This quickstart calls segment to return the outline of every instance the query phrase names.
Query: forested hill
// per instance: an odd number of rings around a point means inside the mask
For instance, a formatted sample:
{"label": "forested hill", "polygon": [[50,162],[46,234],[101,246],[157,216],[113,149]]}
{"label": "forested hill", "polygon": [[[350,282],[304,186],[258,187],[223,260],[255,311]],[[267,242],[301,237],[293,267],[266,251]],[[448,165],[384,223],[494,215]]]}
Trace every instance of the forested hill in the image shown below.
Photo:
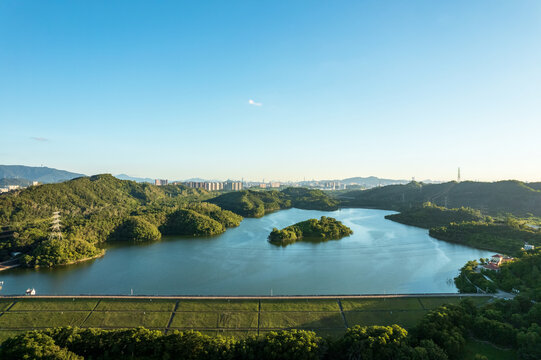
{"label": "forested hill", "polygon": [[519,181],[481,182],[474,182],[467,181],[459,183],[453,182],[438,184],[423,184],[414,182],[404,185],[393,185],[362,191],[351,191],[343,194],[341,206],[370,207],[395,210],[401,210],[421,205],[426,202],[430,202],[440,206],[445,206],[449,208],[456,208],[467,207],[477,209],[487,214],[494,215],[509,213],[519,216],[525,216],[529,214],[536,216],[541,216],[541,183],[535,183],[528,184]]}
{"label": "forested hill", "polygon": [[18,165],[0,165],[0,178],[19,179],[25,179],[28,181],[37,181],[41,183],[54,183],[73,179],[79,177],[85,176],[86,175],[45,167],[34,167]]}
{"label": "forested hill", "polygon": [[104,211],[112,214],[121,215],[127,213],[141,206],[162,201],[171,202],[172,197],[192,195],[200,195],[204,192],[193,189],[189,189],[181,186],[168,186],[160,187],[148,184],[139,184],[132,181],[119,180],[108,174],[83,177],[57,184],[47,184],[29,188],[10,194],[0,196],[0,224],[26,222],[37,219],[49,218],[53,211],[61,211],[64,217],[82,216],[88,217]]}
{"label": "forested hill", "polygon": [[264,215],[268,212],[294,207],[304,209],[310,209],[330,211],[337,209],[339,205],[338,201],[330,197],[321,190],[311,190],[304,188],[288,188],[281,191],[264,191],[248,190],[226,193],[208,201],[242,216],[251,217],[260,217]]}
{"label": "forested hill", "polygon": [[[12,238],[3,238],[0,243],[0,259],[7,259],[12,252],[21,252],[26,255],[21,259],[26,265],[37,266],[49,266],[68,263],[95,256],[102,252],[95,246],[102,242],[124,240],[141,241],[156,240],[161,237],[161,233],[173,235],[211,235],[223,232],[227,227],[238,226],[242,217],[211,204],[200,203],[212,195],[203,190],[186,188],[182,186],[157,186],[120,180],[107,174],[79,178],[62,183],[37,186],[1,195],[0,200],[0,225],[15,231]],[[60,211],[62,223],[62,240],[50,239],[50,230],[51,218],[54,211]]]}

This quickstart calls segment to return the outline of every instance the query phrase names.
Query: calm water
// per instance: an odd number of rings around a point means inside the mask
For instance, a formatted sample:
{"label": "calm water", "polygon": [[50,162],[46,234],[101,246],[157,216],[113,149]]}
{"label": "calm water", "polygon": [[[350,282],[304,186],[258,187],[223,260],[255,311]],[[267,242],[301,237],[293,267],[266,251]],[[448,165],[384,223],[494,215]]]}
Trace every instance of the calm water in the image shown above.
{"label": "calm water", "polygon": [[[252,295],[287,294],[345,294],[457,292],[451,280],[466,261],[490,256],[488,252],[436,240],[428,236],[428,231],[383,219],[390,211],[359,209],[347,209],[331,212],[290,209],[271,214],[259,219],[245,219],[239,227],[215,237],[195,239],[172,237],[153,244],[110,247],[104,257],[87,263],[45,270],[16,269],[0,273],[4,286],[0,294],[21,294],[29,287],[36,288],[38,294],[129,294],[133,288],[134,294]],[[318,243],[297,243],[283,248],[267,243],[266,238],[273,227],[281,228],[309,218],[318,218],[323,215],[335,217],[351,228],[355,234],[341,240]]]}

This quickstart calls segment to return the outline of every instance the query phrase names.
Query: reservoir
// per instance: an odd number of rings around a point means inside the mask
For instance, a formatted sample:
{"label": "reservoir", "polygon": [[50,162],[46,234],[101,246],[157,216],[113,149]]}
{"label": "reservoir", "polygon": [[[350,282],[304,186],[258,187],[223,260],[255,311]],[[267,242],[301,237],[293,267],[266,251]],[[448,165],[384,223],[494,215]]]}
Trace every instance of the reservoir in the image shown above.
{"label": "reservoir", "polygon": [[[489,256],[493,253],[430,238],[427,230],[392,222],[383,218],[392,211],[365,209],[343,209],[332,212],[290,209],[269,214],[259,219],[245,218],[239,227],[227,230],[224,234],[205,238],[167,237],[156,243],[140,245],[127,244],[109,247],[104,257],[85,263],[50,269],[14,269],[0,273],[0,281],[5,281],[0,295],[24,294],[26,288],[35,288],[39,295],[111,294],[116,295],[162,295],[297,295],[427,293],[458,292],[452,280],[467,261]],[[338,219],[354,231],[353,235],[342,239],[318,243],[298,242],[286,247],[271,245],[266,239],[273,227],[282,228],[307,219],[328,216]]]}

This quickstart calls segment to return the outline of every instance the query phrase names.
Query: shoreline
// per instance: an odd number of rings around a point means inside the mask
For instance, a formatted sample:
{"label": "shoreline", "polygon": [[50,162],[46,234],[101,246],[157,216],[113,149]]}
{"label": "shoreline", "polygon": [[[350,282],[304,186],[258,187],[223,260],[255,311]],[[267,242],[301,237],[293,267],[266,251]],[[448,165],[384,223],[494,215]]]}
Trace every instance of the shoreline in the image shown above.
{"label": "shoreline", "polygon": [[263,295],[259,296],[255,295],[228,295],[224,296],[218,295],[97,295],[4,295],[0,295],[0,299],[99,299],[121,299],[125,300],[132,299],[151,299],[190,300],[246,300],[263,299],[267,300],[272,299],[278,300],[285,299],[310,300],[311,299],[368,299],[403,298],[436,297],[495,297],[495,294],[459,293],[420,293],[418,294],[385,294],[347,295],[343,294],[329,295],[274,295],[276,296]]}

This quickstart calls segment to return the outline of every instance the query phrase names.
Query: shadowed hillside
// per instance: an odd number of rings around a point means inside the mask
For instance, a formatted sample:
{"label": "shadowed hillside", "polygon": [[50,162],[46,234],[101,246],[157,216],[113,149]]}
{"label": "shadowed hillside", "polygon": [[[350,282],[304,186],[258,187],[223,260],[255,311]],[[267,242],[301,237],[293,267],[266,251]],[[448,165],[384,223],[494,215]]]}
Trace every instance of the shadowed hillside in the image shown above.
{"label": "shadowed hillside", "polygon": [[304,188],[288,188],[281,191],[262,191],[248,190],[226,193],[215,198],[209,201],[225,209],[226,209],[243,216],[250,217],[260,217],[269,212],[294,207],[302,209],[309,209],[329,211],[338,209],[339,202],[320,190],[312,190]]}
{"label": "shadowed hillside", "polygon": [[421,205],[426,202],[430,202],[440,206],[445,206],[449,208],[456,208],[467,207],[477,209],[487,214],[494,215],[510,213],[520,216],[531,214],[535,216],[541,216],[541,192],[539,183],[528,184],[518,181],[503,181],[490,183],[465,181],[460,183],[452,182],[440,184],[425,184],[414,182],[404,185],[393,185],[362,191],[353,191],[345,193],[342,198],[342,206],[371,207],[385,209],[400,210]]}

